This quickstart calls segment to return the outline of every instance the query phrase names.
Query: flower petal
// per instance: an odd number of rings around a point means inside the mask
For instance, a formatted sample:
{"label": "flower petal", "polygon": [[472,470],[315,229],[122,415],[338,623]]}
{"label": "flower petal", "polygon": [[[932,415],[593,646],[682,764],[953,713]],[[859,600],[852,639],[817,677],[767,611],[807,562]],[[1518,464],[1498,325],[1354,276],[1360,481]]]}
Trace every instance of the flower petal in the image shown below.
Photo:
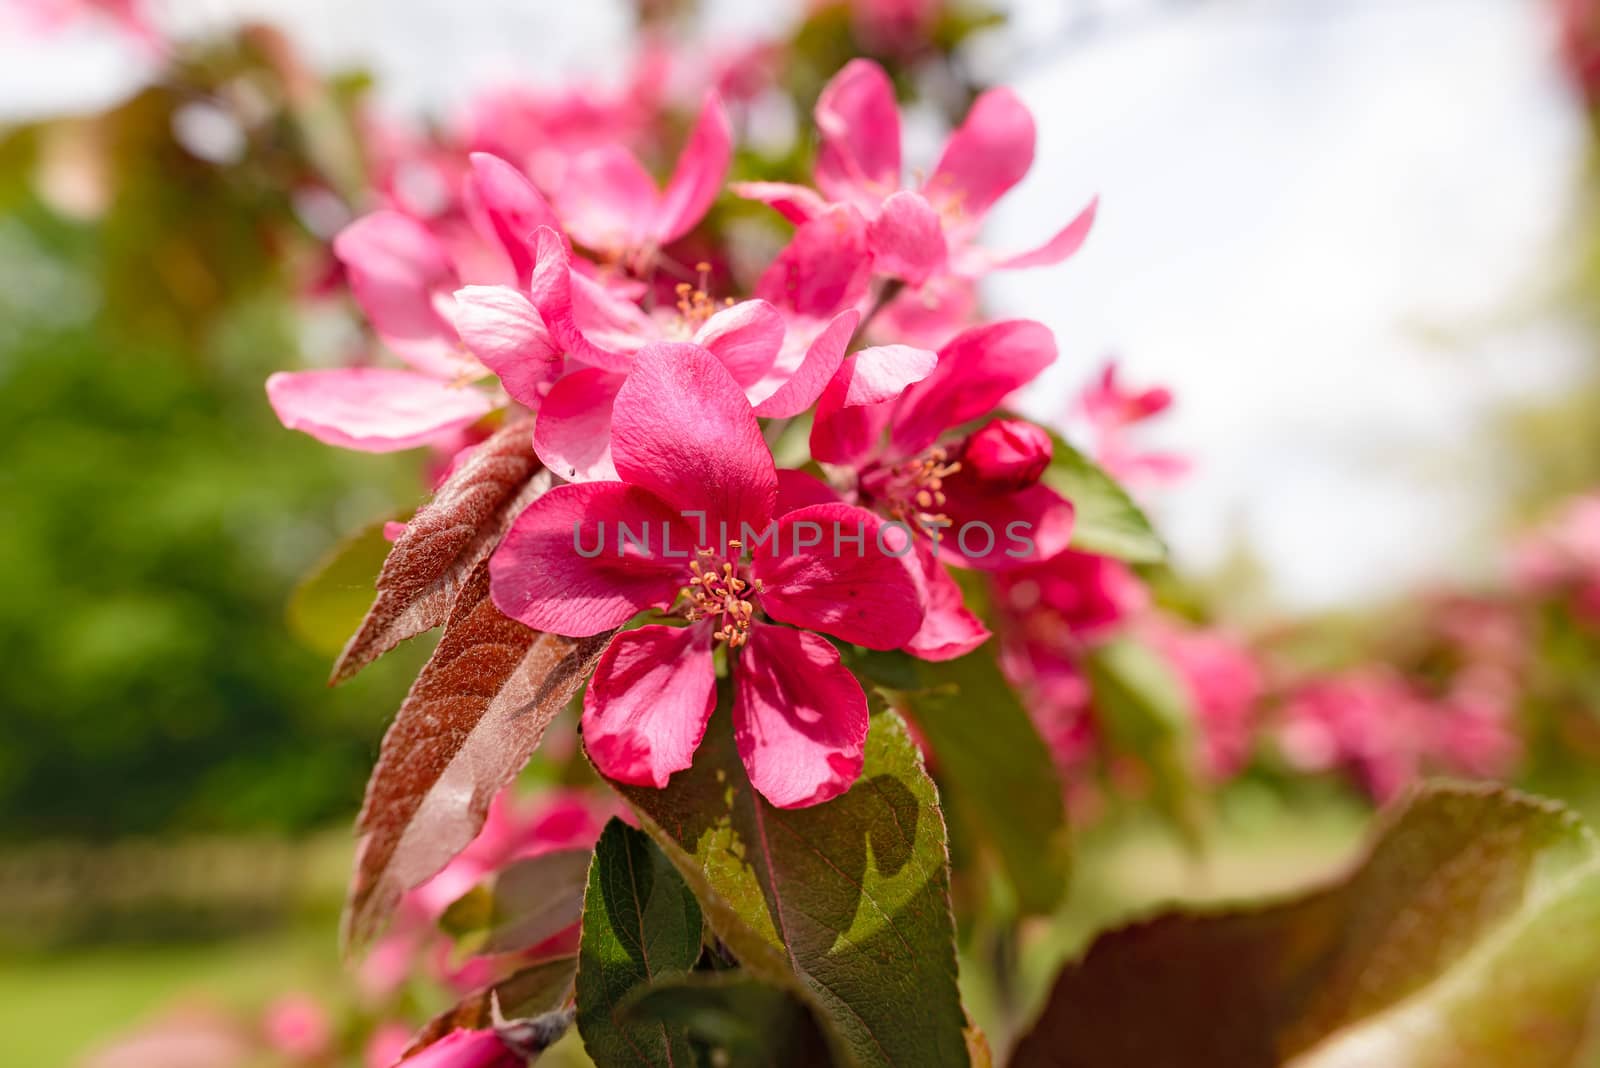
{"label": "flower petal", "polygon": [[910,456],[931,445],[945,430],[991,412],[1017,389],[1029,382],[1057,358],[1056,343],[1048,327],[1030,320],[1011,320],[975,327],[960,334],[940,351],[937,365],[928,376],[904,392],[895,420],[891,439],[897,451]]}
{"label": "flower petal", "polygon": [[527,284],[535,257],[534,235],[541,225],[559,229],[559,222],[545,199],[525,176],[510,163],[489,153],[477,152],[470,155],[471,168],[463,183],[463,201],[467,215],[477,229],[496,238],[509,256],[519,286]]}
{"label": "flower petal", "polygon": [[756,623],[734,669],[735,691],[733,717],[736,745],[754,788],[778,808],[798,808],[822,803],[847,791],[861,774],[869,723],[866,697],[855,677],[841,663],[838,651],[821,636],[791,629]]}
{"label": "flower petal", "polygon": [[877,273],[901,279],[913,286],[919,286],[945,265],[947,254],[946,244],[939,215],[920,193],[903,191],[894,194],[885,201],[880,212],[868,226],[868,240],[874,254]]}
{"label": "flower petal", "polygon": [[632,371],[618,393],[612,417],[613,460],[623,480],[644,487],[683,512],[701,511],[710,530],[723,520],[736,532],[742,522],[760,530],[771,516],[778,488],[773,460],[747,398],[727,370],[705,349],[695,344],[660,342],[645,346],[635,357]]}
{"label": "flower petal", "polygon": [[829,486],[819,479],[802,471],[790,469],[779,469],[777,473],[779,492],[774,514],[780,517],[794,510],[816,504],[843,503],[842,498]]}
{"label": "flower petal", "polygon": [[950,563],[990,571],[1004,571],[1051,559],[1067,549],[1074,527],[1075,513],[1073,505],[1054,490],[1040,483],[1013,493],[985,493],[964,469],[944,481],[946,503],[942,511],[952,524],[940,542],[939,556]]}
{"label": "flower petal", "polygon": [[1004,87],[989,90],[976,99],[962,124],[949,139],[937,167],[923,189],[930,198],[948,204],[970,219],[980,219],[1000,197],[1020,182],[1033,163],[1037,130],[1031,113],[1013,91]]}
{"label": "flower petal", "polygon": [[991,256],[990,269],[1020,269],[1057,264],[1072,256],[1082,247],[1092,229],[1099,200],[1095,199],[1058,233],[1043,245],[1027,252],[1004,256]]}
{"label": "flower petal", "polygon": [[660,200],[653,231],[656,242],[664,244],[683,236],[704,217],[719,193],[731,159],[732,135],[727,116],[720,101],[714,93],[708,93],[694,128]]}
{"label": "flower petal", "polygon": [[577,243],[595,251],[618,252],[642,247],[652,239],[655,220],[660,207],[660,194],[651,175],[631,152],[614,142],[585,151],[569,161],[569,170],[557,193],[556,206],[564,227]]}
{"label": "flower petal", "polygon": [[265,383],[269,401],[284,427],[302,431],[324,443],[365,452],[388,452],[412,448],[442,438],[472,423],[494,409],[491,399],[480,389],[452,385],[415,371],[387,368],[346,368],[272,374]]}
{"label": "flower petal", "polygon": [[625,373],[631,362],[628,354],[594,344],[579,327],[573,286],[578,280],[571,268],[568,252],[559,234],[551,228],[540,228],[536,235],[536,259],[530,283],[531,299],[554,338],[578,361],[608,370]]}
{"label": "flower petal", "polygon": [[895,649],[909,640],[921,626],[922,606],[908,565],[909,545],[905,542],[903,528],[889,527],[875,514],[846,503],[812,505],[786,513],[774,524],[770,538],[753,546],[752,574],[764,584],[759,604],[773,619],[824,632],[853,643],[877,649]]}
{"label": "flower petal", "polygon": [[759,381],[772,366],[783,344],[785,329],[784,319],[771,304],[762,300],[747,300],[718,311],[696,331],[693,342],[712,352],[742,387],[747,387]]}
{"label": "flower petal", "polygon": [[923,596],[925,611],[921,628],[903,648],[914,656],[929,661],[942,661],[957,658],[977,648],[991,636],[989,630],[966,606],[961,588],[933,555],[925,542],[919,539],[916,544],[916,565],[912,570]]}
{"label": "flower petal", "polygon": [[816,165],[816,185],[833,201],[852,202],[869,210],[901,185],[901,145],[900,120],[892,84],[881,66],[869,60],[857,59],[847,64],[824,88],[814,111],[822,142]]}
{"label": "flower petal", "polygon": [[872,257],[868,246],[866,222],[859,212],[847,206],[835,206],[797,229],[790,243],[778,255],[758,280],[756,295],[798,316],[825,320],[854,305],[865,295],[871,279]]}
{"label": "flower petal", "polygon": [[747,391],[747,396],[763,398],[754,404],[758,417],[787,418],[802,413],[815,403],[839,368],[860,319],[858,312],[847,310],[836,317],[813,338],[795,367],[787,369],[775,365],[762,380]]}
{"label": "flower petal", "polygon": [[611,457],[611,423],[613,404],[625,376],[592,368],[588,368],[563,376],[550,391],[539,411],[534,430],[534,449],[542,463],[558,476],[572,482],[615,481],[620,480]]}
{"label": "flower petal", "polygon": [[562,352],[552,341],[540,315],[528,299],[516,290],[505,286],[468,286],[456,292],[453,313],[454,326],[464,345],[486,367],[499,376],[508,395],[529,408],[538,408],[551,383],[560,375],[564,363]]}
{"label": "flower petal", "polygon": [[815,191],[808,187],[789,183],[779,182],[754,181],[732,183],[729,188],[736,196],[764,203],[778,211],[783,217],[798,225],[808,221],[826,210],[828,202]]}
{"label": "flower petal", "polygon": [[455,354],[456,337],[450,325],[438,309],[436,298],[457,288],[457,276],[440,241],[422,224],[395,211],[378,211],[356,220],[334,237],[333,250],[346,269],[352,292],[378,335],[395,353],[418,370],[451,379],[461,372],[466,363]]}
{"label": "flower petal", "polygon": [[912,384],[927,377],[936,366],[938,355],[926,350],[897,345],[864,348],[846,359],[818,402],[811,437],[812,457],[824,463],[857,464],[871,456],[877,449],[895,411],[891,402]]}
{"label": "flower petal", "polygon": [[713,650],[708,627],[703,624],[686,627],[651,625],[618,634],[602,654],[585,695],[582,719],[584,747],[597,767],[606,777],[625,783],[665,788],[672,773],[689,767],[716,704]]}
{"label": "flower petal", "polygon": [[496,606],[505,614],[539,630],[577,637],[590,636],[623,624],[645,609],[669,605],[681,588],[692,551],[692,533],[673,509],[645,490],[615,482],[594,482],[554,487],[523,510],[490,560],[491,592]]}

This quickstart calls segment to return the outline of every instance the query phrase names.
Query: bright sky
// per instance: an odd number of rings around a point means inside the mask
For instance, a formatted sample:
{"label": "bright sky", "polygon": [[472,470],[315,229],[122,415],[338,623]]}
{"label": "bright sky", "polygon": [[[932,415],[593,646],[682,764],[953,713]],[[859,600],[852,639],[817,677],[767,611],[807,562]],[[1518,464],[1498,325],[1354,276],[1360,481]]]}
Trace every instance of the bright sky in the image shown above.
{"label": "bright sky", "polygon": [[[1065,357],[1028,399],[1037,415],[1054,413],[1105,354],[1118,353],[1130,378],[1172,384],[1180,399],[1161,440],[1196,456],[1195,476],[1153,503],[1182,563],[1208,567],[1242,535],[1265,562],[1281,600],[1296,607],[1337,604],[1475,567],[1493,491],[1477,480],[1486,414],[1505,397],[1558,389],[1576,359],[1577,343],[1543,307],[1558,279],[1560,247],[1586,145],[1583,124],[1554,70],[1542,5],[1530,0],[1216,0],[1202,4],[1098,0],[1095,18],[1064,26],[1062,0],[1009,0],[1018,12],[1010,35],[978,53],[988,75],[1016,84],[1038,114],[1042,134],[1036,171],[994,216],[993,244],[1025,248],[1099,192],[1103,209],[1088,248],[1066,266],[997,278],[989,293],[998,312],[1042,318],[1056,330]],[[627,24],[615,0],[571,4],[436,0],[169,0],[163,11],[187,28],[219,23],[235,11],[267,15],[290,28],[318,63],[367,63],[398,107],[439,106],[487,83],[531,74],[542,82],[615,56]],[[89,108],[113,99],[141,76],[140,60],[98,34],[76,34],[50,47],[0,41],[0,116]],[[766,21],[767,8],[715,0],[719,30]]]}

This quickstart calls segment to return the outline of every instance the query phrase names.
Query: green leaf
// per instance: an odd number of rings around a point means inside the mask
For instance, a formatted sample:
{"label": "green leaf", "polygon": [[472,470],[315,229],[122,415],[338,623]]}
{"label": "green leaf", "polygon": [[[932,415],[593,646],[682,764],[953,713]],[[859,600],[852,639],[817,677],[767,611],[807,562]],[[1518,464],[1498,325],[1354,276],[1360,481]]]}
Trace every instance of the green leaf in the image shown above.
{"label": "green leaf", "polygon": [[392,547],[382,534],[385,522],[379,521],[341,541],[295,587],[286,606],[286,618],[289,629],[302,644],[321,655],[333,656],[340,652],[349,636],[361,623],[372,600],[374,581]]}
{"label": "green leaf", "polygon": [[1158,563],[1166,558],[1167,550],[1144,513],[1115,479],[1057,434],[1052,433],[1053,458],[1042,480],[1075,504],[1076,516],[1071,546],[1079,550],[1115,557],[1133,563]]}
{"label": "green leaf", "polygon": [[912,718],[933,750],[938,777],[965,818],[961,826],[971,829],[995,852],[1025,914],[1047,914],[1058,906],[1066,888],[1070,864],[1069,833],[1064,811],[1062,785],[1046,745],[1000,671],[991,644],[964,657],[941,663],[918,663],[915,669],[915,691],[904,695]]}
{"label": "green leaf", "polygon": [[673,1033],[685,1033],[695,1049],[698,1064],[716,1065],[720,1068],[819,1068],[832,1063],[825,1039],[808,1010],[791,993],[739,971],[691,973],[659,980],[634,992],[620,1009],[624,1018],[640,1024],[655,1023]]}
{"label": "green leaf", "polygon": [[1565,809],[1498,787],[1443,786],[1425,789],[1376,836],[1364,859],[1345,877],[1323,888],[1268,907],[1167,914],[1105,935],[1059,976],[1043,1014],[1016,1051],[1013,1067],[1108,1068],[1263,1068],[1288,1063],[1298,1068],[1559,1068],[1576,1063],[1600,979],[1600,869],[1593,837]]}
{"label": "green leaf", "polygon": [[700,956],[702,944],[702,917],[693,895],[649,837],[613,817],[596,845],[585,896],[576,990],[579,1028],[588,1054],[600,1068],[618,1065],[685,1065],[693,1062],[686,1038],[657,1023],[637,1024],[621,1019],[617,1009],[630,992],[658,978],[690,971]]}
{"label": "green leaf", "polygon": [[713,930],[752,975],[795,991],[811,1008],[828,1035],[835,1060],[844,1065],[929,1067],[968,1064],[957,980],[945,829],[937,795],[903,722],[892,711],[873,717],[861,779],[845,795],[813,808],[777,810],[752,789],[737,753],[728,715],[720,710],[713,718],[691,768],[674,775],[666,790],[619,786],[649,831],[694,888]]}
{"label": "green leaf", "polygon": [[1121,637],[1093,648],[1084,660],[1097,720],[1111,748],[1136,757],[1150,773],[1156,806],[1191,848],[1198,848],[1204,823],[1203,794],[1196,779],[1192,733],[1192,712],[1186,691],[1168,663],[1147,645]]}
{"label": "green leaf", "polygon": [[441,927],[462,941],[464,950],[474,953],[503,953],[530,949],[579,921],[592,857],[589,849],[557,850],[516,861],[450,905],[441,918]]}

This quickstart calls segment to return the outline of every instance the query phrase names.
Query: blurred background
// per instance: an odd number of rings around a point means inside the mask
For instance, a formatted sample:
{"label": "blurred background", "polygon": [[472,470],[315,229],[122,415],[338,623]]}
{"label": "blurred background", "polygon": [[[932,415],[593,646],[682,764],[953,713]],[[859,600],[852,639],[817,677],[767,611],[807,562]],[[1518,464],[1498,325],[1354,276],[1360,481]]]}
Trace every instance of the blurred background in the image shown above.
{"label": "blurred background", "polygon": [[[383,729],[428,650],[422,638],[336,690],[324,684],[346,618],[299,582],[344,539],[423,500],[426,456],[345,454],[279,427],[261,388],[271,370],[338,363],[367,342],[325,246],[371,182],[375,122],[447,130],[473,102],[503,87],[622,86],[639,11],[633,1],[161,0],[145,4],[0,0],[0,591],[0,837],[0,1033],[15,1065],[62,1065],[190,990],[245,1007],[287,986],[335,989],[340,971],[332,932],[349,860],[349,826]],[[1170,386],[1178,400],[1150,440],[1190,459],[1190,475],[1145,496],[1200,613],[1332,665],[1374,653],[1356,639],[1399,627],[1388,659],[1424,661],[1405,623],[1431,592],[1497,590],[1514,536],[1600,481],[1600,408],[1590,89],[1596,85],[1575,3],[1528,0],[994,0],[950,7],[935,39],[947,76],[1016,86],[1040,121],[1036,167],[991,218],[994,244],[1019,248],[1096,193],[1102,210],[1087,250],[1061,267],[989,278],[984,296],[995,313],[1041,318],[1056,330],[1064,357],[1024,399],[1030,415],[1059,423],[1108,356],[1132,382]],[[1295,884],[1341,858],[1370,813],[1370,792],[1330,778],[1295,793],[1247,780],[1222,802],[1226,834],[1202,878],[1161,833],[1090,834],[1062,953],[1103,919],[1175,893],[1217,895]],[[861,43],[833,4],[717,0],[673,13],[690,39],[795,39],[822,79]],[[809,116],[756,99],[750,124],[765,155],[781,159],[809,134]],[[942,135],[941,86],[928,75],[908,126],[911,154],[930,155]],[[1528,780],[1588,805],[1587,770],[1529,761]],[[359,613],[383,545],[335,589]],[[1594,679],[1581,670],[1583,723],[1595,722]]]}

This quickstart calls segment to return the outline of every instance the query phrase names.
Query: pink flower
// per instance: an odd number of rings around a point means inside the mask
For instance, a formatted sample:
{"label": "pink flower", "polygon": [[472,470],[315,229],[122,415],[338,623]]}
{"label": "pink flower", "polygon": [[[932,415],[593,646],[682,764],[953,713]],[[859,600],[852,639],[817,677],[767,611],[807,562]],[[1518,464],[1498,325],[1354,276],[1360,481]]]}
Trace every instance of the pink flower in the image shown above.
{"label": "pink flower", "polygon": [[1582,618],[1593,624],[1600,624],[1600,493],[1579,497],[1567,503],[1554,519],[1522,541],[1514,551],[1511,570],[1514,583],[1523,591],[1541,596],[1564,595],[1570,598],[1573,609]]}
{"label": "pink flower", "polygon": [[721,188],[731,157],[733,135],[719,99],[713,94],[708,94],[690,138],[665,189],[661,189],[637,157],[620,145],[608,143],[571,158],[564,179],[554,195],[557,211],[569,234],[579,244],[613,259],[652,257],[657,249],[689,232],[708,211]]}
{"label": "pink flower", "polygon": [[[378,336],[410,368],[356,367],[273,374],[267,381],[268,399],[285,427],[301,430],[328,444],[369,452],[394,451],[447,440],[506,402],[504,395],[472,385],[492,373],[499,375],[504,392],[533,407],[563,369],[562,356],[531,307],[510,307],[499,324],[503,333],[512,329],[504,322],[516,315],[515,333],[494,343],[480,338],[470,354],[464,350],[454,321],[458,313],[453,295],[468,274],[425,223],[395,211],[380,211],[359,219],[340,233],[333,246],[346,269],[352,290]],[[481,154],[473,157],[462,195],[482,246],[494,253],[474,268],[482,281],[508,282],[532,276],[532,231],[554,221],[547,205],[523,176],[501,160]]]}
{"label": "pink flower", "polygon": [[363,1068],[391,1068],[398,1062],[411,1043],[412,1028],[404,1024],[391,1021],[379,1024],[368,1039],[363,1052]]}
{"label": "pink flower", "polygon": [[334,1041],[333,1025],[327,1010],[307,994],[288,994],[278,998],[266,1009],[262,1025],[267,1044],[274,1050],[294,1060],[310,1061],[332,1053]]}
{"label": "pink flower", "polygon": [[[962,655],[985,641],[989,632],[965,606],[960,591],[940,561],[998,572],[1051,558],[1066,548],[1073,526],[1073,505],[1038,480],[1043,445],[1035,434],[1010,423],[997,429],[993,423],[965,439],[947,440],[948,431],[989,413],[1056,358],[1051,333],[1039,323],[1020,320],[978,326],[956,337],[937,354],[904,346],[886,346],[852,353],[842,363],[819,400],[810,441],[813,458],[830,467],[851,501],[873,509],[917,534],[917,569],[926,607],[923,628],[906,649],[924,659],[942,660]],[[997,450],[1004,435],[1030,452],[1026,461],[1001,472]],[[966,465],[962,458],[973,447],[981,454],[976,464]]]}
{"label": "pink flower", "polygon": [[1097,379],[1084,389],[1077,399],[1077,414],[1087,423],[1094,457],[1110,474],[1125,481],[1165,483],[1178,479],[1189,471],[1189,460],[1175,454],[1142,450],[1129,440],[1128,431],[1166,411],[1174,403],[1171,391],[1163,386],[1138,390],[1129,389],[1119,380],[1116,361],[1108,361]]}
{"label": "pink flower", "polygon": [[457,1030],[398,1063],[406,1068],[525,1068],[528,1058],[513,1051],[505,1044],[494,1030]]}
{"label": "pink flower", "polygon": [[1110,557],[1068,549],[1043,562],[998,573],[995,577],[998,605],[1023,627],[1047,637],[1064,637],[1076,644],[1103,639],[1149,608],[1150,598],[1146,587],[1126,564]]}
{"label": "pink flower", "polygon": [[843,504],[818,504],[775,517],[779,479],[755,415],[739,385],[712,353],[691,343],[654,343],[641,350],[615,400],[611,417],[613,462],[623,481],[560,485],[523,512],[491,560],[492,592],[500,610],[536,629],[574,636],[594,635],[622,625],[648,609],[666,610],[679,598],[688,626],[648,625],[616,634],[599,662],[584,701],[583,742],[601,772],[622,782],[664,786],[672,773],[689,766],[716,703],[714,655],[723,646],[734,681],[733,721],[738,748],[755,788],[780,808],[818,804],[845,791],[860,773],[868,709],[860,686],[819,631],[871,648],[896,648],[914,635],[921,621],[921,604],[910,572],[872,514]]}
{"label": "pink flower", "polygon": [[1359,670],[1309,681],[1296,689],[1285,703],[1279,743],[1290,764],[1303,771],[1350,771],[1379,801],[1392,798],[1419,773],[1425,741],[1419,698],[1400,677],[1382,668]]}
{"label": "pink flower", "polygon": [[820,193],[802,186],[767,182],[741,183],[734,188],[741,195],[766,202],[798,224],[818,216],[829,203],[848,205],[859,211],[867,222],[878,271],[917,286],[946,271],[969,278],[994,270],[1058,264],[1080,249],[1093,223],[1094,202],[1057,234],[1034,251],[1000,256],[976,244],[981,224],[991,207],[1023,178],[1033,162],[1036,129],[1028,109],[1010,89],[990,89],[977,99],[962,125],[952,134],[932,175],[915,190],[902,186],[900,118],[891,82],[881,67],[867,59],[852,60],[830,81],[818,101],[814,115],[822,138],[814,177]]}
{"label": "pink flower", "polygon": [[1256,723],[1256,712],[1266,684],[1255,655],[1242,643],[1220,629],[1194,627],[1170,618],[1150,619],[1140,632],[1171,664],[1187,688],[1197,720],[1204,767],[1214,781],[1226,780],[1242,770],[1250,757]]}

